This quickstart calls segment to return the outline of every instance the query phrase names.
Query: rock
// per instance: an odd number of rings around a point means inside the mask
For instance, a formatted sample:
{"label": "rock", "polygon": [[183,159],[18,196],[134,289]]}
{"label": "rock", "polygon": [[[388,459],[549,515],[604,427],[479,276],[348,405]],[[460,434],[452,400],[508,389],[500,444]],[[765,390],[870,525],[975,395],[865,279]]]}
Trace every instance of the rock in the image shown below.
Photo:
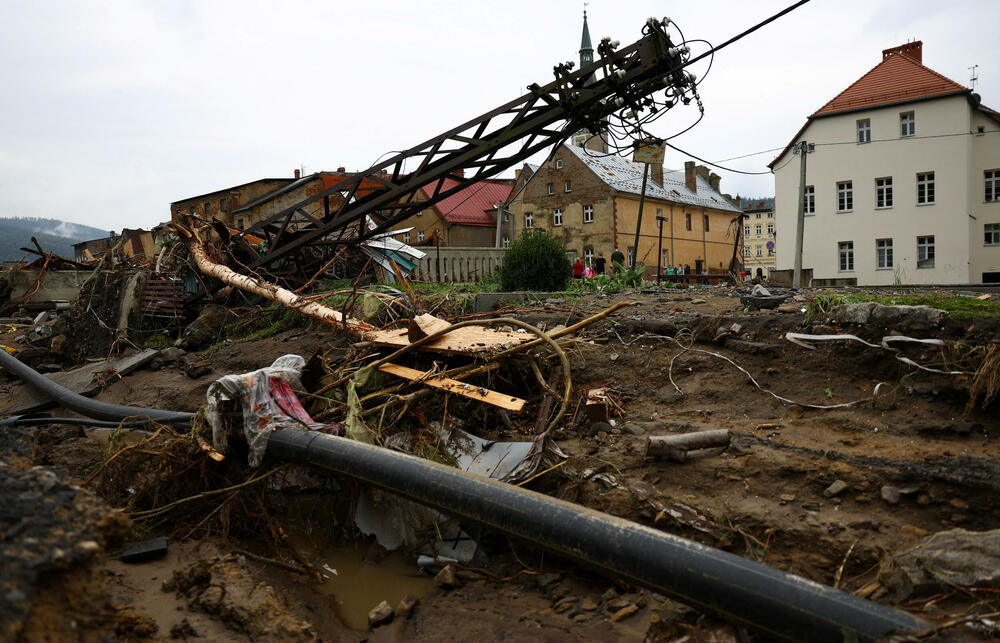
{"label": "rock", "polygon": [[843,481],[838,479],[834,481],[831,485],[826,488],[823,493],[824,496],[830,498],[835,496],[847,489],[848,485]]}
{"label": "rock", "polygon": [[626,598],[622,597],[620,598],[616,597],[608,602],[608,609],[612,611],[617,611],[626,607],[632,604],[632,601]]}
{"label": "rock", "polygon": [[67,338],[65,334],[58,334],[52,338],[49,348],[50,352],[56,355],[62,355],[65,349]]}
{"label": "rock", "polygon": [[781,494],[779,499],[783,503],[790,503],[795,501],[796,496],[792,494]]}
{"label": "rock", "polygon": [[646,431],[640,426],[636,424],[632,423],[627,423],[622,426],[622,432],[630,434],[639,436],[646,435]]}
{"label": "rock", "polygon": [[161,350],[150,362],[149,367],[152,369],[157,370],[171,366],[176,364],[183,359],[187,352],[182,349],[177,347],[172,346]]}
{"label": "rock", "polygon": [[753,289],[751,294],[754,296],[759,296],[770,297],[771,295],[770,291],[760,284],[756,284]]}
{"label": "rock", "polygon": [[410,618],[419,602],[419,599],[415,596],[411,594],[406,594],[400,601],[395,610],[396,614],[402,618]]}
{"label": "rock", "polygon": [[617,591],[612,587],[607,590],[601,595],[600,600],[604,602],[610,602],[618,597]]}
{"label": "rock", "polygon": [[591,598],[588,597],[583,600],[580,606],[582,610],[587,611],[595,611],[598,607],[598,603]]}
{"label": "rock", "polygon": [[616,623],[636,613],[639,609],[637,605],[631,604],[619,610],[614,613],[611,617],[611,621]]}
{"label": "rock", "polygon": [[184,362],[184,371],[186,376],[192,379],[198,379],[213,372],[213,369],[211,365],[207,360],[201,361],[195,361],[191,359],[186,359]]}
{"label": "rock", "polygon": [[548,586],[560,580],[561,578],[561,574],[555,573],[547,573],[534,576],[538,587],[543,589]]}
{"label": "rock", "polygon": [[744,295],[739,298],[742,306],[752,306],[761,309],[774,309],[784,302],[788,297],[787,295],[767,296]]}
{"label": "rock", "polygon": [[732,334],[737,335],[742,331],[742,326],[738,323],[734,323],[730,326],[729,330]]}
{"label": "rock", "polygon": [[434,578],[434,582],[435,586],[445,589],[453,589],[461,586],[461,582],[457,574],[457,568],[453,565],[449,564],[442,569]]}
{"label": "rock", "polygon": [[209,304],[202,309],[198,316],[185,330],[181,339],[180,346],[187,350],[194,350],[216,342],[228,314],[225,308],[214,304]]}
{"label": "rock", "polygon": [[890,485],[886,485],[881,488],[881,496],[883,500],[890,504],[894,505],[899,503],[901,496],[899,489]]}
{"label": "rock", "polygon": [[969,587],[1000,587],[1000,529],[981,532],[975,532],[962,529],[953,529],[936,533],[924,539],[921,544],[898,557],[896,561],[910,579],[914,586],[921,589],[942,585]]}
{"label": "rock", "polygon": [[777,311],[783,313],[795,313],[800,311],[800,309],[797,305],[788,304],[782,305],[777,307]]}
{"label": "rock", "polygon": [[704,299],[700,298],[695,298],[691,300],[692,305],[693,304],[703,304],[708,302]]}
{"label": "rock", "polygon": [[835,307],[828,315],[828,321],[835,323],[860,325],[875,324],[886,327],[893,327],[910,330],[928,330],[940,326],[943,322],[947,313],[942,310],[926,306],[884,305],[873,302],[864,302]]}
{"label": "rock", "polygon": [[590,431],[590,435],[593,436],[597,435],[602,432],[611,433],[612,427],[609,423],[605,422],[595,422],[591,424]]}
{"label": "rock", "polygon": [[807,511],[816,512],[820,511],[820,504],[815,501],[807,501],[802,503],[802,508]]}
{"label": "rock", "polygon": [[950,501],[950,505],[958,509],[965,510],[969,508],[969,504],[965,501],[959,498],[955,498]]}
{"label": "rock", "polygon": [[900,527],[900,532],[920,537],[926,536],[929,532],[926,530],[916,526],[908,524],[905,524]]}
{"label": "rock", "polygon": [[390,623],[394,617],[394,611],[387,601],[384,600],[369,612],[368,617],[369,627],[373,629],[385,624]]}

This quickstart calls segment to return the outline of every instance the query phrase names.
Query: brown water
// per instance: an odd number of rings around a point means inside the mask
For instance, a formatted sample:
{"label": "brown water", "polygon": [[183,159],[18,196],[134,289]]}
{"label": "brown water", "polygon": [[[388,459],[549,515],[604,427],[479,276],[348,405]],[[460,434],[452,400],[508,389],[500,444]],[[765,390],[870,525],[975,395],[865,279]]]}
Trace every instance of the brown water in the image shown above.
{"label": "brown water", "polygon": [[384,599],[394,608],[405,595],[412,594],[421,599],[431,596],[435,591],[432,577],[419,574],[414,557],[397,552],[391,553],[377,565],[364,561],[362,552],[357,551],[354,545],[348,544],[341,547],[317,553],[311,556],[309,561],[324,575],[324,582],[318,586],[319,591],[334,596],[338,609],[338,616],[347,627],[358,630],[368,630],[368,613]]}

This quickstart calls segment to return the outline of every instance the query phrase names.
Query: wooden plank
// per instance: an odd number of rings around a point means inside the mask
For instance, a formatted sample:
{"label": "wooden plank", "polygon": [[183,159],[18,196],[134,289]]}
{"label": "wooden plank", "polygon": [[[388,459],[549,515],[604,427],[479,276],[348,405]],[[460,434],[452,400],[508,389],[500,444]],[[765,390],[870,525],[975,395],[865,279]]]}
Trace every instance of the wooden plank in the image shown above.
{"label": "wooden plank", "polygon": [[450,327],[450,324],[445,320],[435,317],[429,313],[425,313],[415,317],[409,324],[408,329],[408,338],[412,341],[416,341],[430,335]]}
{"label": "wooden plank", "polygon": [[[467,326],[453,331],[429,344],[419,347],[420,351],[467,355],[498,353],[509,347],[529,342],[536,338],[534,334],[503,331],[475,326]],[[409,345],[408,328],[370,331],[364,337],[377,346],[391,348],[399,348]]]}
{"label": "wooden plank", "polygon": [[526,401],[520,398],[503,394],[481,387],[477,387],[454,379],[432,376],[422,379],[428,374],[422,371],[399,365],[388,363],[379,367],[379,371],[412,381],[419,381],[423,384],[495,406],[513,412],[518,413],[522,411]]}

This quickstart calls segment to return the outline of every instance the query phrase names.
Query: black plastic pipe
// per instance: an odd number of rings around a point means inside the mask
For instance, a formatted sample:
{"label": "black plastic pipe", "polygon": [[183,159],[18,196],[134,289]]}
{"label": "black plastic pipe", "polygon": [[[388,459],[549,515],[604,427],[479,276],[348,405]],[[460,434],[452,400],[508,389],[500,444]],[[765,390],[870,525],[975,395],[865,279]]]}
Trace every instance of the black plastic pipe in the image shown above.
{"label": "black plastic pipe", "polygon": [[0,349],[0,365],[7,369],[66,409],[72,410],[88,417],[102,420],[119,421],[126,418],[140,417],[171,425],[190,425],[195,414],[190,413],[148,408],[117,405],[91,399],[73,392],[48,379],[10,355],[4,350]]}
{"label": "black plastic pipe", "polygon": [[928,625],[910,615],[759,563],[645,526],[518,487],[416,457],[342,438],[300,429],[280,429],[269,436],[267,453],[276,458],[322,467],[502,531],[684,603],[780,638],[791,640],[877,641],[890,630],[922,630]]}

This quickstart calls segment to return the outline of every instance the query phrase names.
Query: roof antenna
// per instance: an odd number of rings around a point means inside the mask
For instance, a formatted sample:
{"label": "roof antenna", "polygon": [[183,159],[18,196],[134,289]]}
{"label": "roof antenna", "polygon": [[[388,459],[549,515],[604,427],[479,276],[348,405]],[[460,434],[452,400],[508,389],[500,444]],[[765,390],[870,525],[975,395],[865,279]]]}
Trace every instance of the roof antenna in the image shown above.
{"label": "roof antenna", "polygon": [[970,81],[972,90],[975,91],[977,80],[978,82],[979,78],[977,74],[978,64],[975,64],[967,68],[971,69],[971,76]]}

